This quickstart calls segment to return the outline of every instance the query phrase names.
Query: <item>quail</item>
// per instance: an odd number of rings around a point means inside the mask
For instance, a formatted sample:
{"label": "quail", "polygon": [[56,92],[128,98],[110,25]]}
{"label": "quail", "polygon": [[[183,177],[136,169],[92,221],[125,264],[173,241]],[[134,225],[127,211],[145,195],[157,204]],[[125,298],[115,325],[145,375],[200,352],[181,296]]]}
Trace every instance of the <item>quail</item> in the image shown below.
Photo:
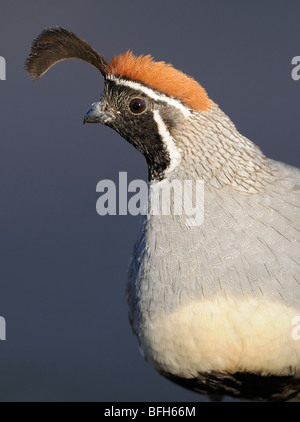
{"label": "quail", "polygon": [[101,123],[112,128],[144,155],[148,166],[149,186],[157,189],[173,181],[202,180],[204,185],[203,221],[199,224],[187,224],[186,215],[175,212],[173,207],[168,215],[148,213],[142,216],[139,233],[129,265],[127,289],[130,322],[145,360],[165,377],[187,388],[215,397],[230,396],[244,399],[268,401],[300,401],[300,342],[296,323],[300,318],[300,169],[267,158],[255,144],[239,133],[232,122],[208,96],[204,88],[194,79],[164,62],[156,62],[150,55],[136,56],[130,51],[113,57],[110,63],[85,41],[62,27],[45,29],[33,43],[25,67],[33,79],[38,79],[55,64],[66,59],[81,59],[96,67],[104,77],[104,92],[101,100],[92,104],[84,118],[85,123]]}

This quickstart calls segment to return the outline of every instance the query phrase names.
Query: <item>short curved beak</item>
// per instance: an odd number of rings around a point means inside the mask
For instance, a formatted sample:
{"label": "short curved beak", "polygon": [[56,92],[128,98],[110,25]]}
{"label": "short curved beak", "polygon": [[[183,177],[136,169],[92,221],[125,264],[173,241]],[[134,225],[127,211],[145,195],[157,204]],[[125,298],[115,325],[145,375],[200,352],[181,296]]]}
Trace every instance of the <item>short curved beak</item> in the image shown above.
{"label": "short curved beak", "polygon": [[84,117],[83,123],[100,123],[105,125],[106,124],[113,120],[114,116],[112,113],[104,111],[104,106],[102,102],[96,102],[91,105],[91,106],[86,113]]}

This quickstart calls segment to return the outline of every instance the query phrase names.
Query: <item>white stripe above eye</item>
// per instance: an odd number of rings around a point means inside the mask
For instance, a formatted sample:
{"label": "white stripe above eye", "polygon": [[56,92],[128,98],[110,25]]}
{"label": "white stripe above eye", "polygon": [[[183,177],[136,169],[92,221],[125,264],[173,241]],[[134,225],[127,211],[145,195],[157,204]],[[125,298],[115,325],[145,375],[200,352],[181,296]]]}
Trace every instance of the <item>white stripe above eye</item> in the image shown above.
{"label": "white stripe above eye", "polygon": [[165,102],[170,105],[179,109],[187,119],[191,114],[190,110],[179,101],[174,98],[171,98],[166,95],[158,93],[151,89],[137,82],[123,79],[112,75],[108,75],[107,78],[113,81],[119,85],[127,86],[135,90],[140,90],[149,97],[155,100]]}
{"label": "white stripe above eye", "polygon": [[167,128],[163,120],[160,115],[158,110],[154,110],[153,115],[154,119],[157,124],[159,133],[165,145],[170,157],[170,164],[165,173],[167,174],[172,172],[180,163],[182,158],[180,153],[176,147],[174,141]]}

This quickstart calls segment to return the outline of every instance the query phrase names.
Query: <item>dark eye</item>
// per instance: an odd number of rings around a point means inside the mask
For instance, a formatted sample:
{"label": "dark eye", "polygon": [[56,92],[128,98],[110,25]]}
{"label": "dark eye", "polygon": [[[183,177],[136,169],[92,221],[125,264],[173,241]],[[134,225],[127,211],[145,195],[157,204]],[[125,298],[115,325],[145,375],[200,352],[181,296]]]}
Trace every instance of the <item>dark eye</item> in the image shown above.
{"label": "dark eye", "polygon": [[129,105],[131,112],[135,114],[139,114],[143,112],[146,108],[146,104],[144,100],[138,98],[134,98],[136,99],[131,100]]}

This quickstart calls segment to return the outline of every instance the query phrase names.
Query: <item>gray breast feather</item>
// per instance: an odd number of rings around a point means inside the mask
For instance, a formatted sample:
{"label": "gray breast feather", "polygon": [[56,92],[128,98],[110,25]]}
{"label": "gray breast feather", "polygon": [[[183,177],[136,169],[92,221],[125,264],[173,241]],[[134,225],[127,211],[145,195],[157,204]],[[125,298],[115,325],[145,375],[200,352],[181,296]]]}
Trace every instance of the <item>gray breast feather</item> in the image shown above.
{"label": "gray breast feather", "polygon": [[211,188],[207,182],[205,186],[204,223],[199,227],[187,227],[182,216],[150,216],[143,218],[139,237],[134,250],[129,273],[129,281],[132,295],[139,295],[143,292],[143,302],[148,301],[147,308],[161,303],[168,309],[174,309],[178,304],[179,299],[183,303],[195,298],[208,297],[218,294],[249,295],[256,296],[260,295],[300,307],[300,170],[274,161],[268,160],[275,174],[274,181],[258,193],[249,195],[238,192],[227,185],[219,189]]}

